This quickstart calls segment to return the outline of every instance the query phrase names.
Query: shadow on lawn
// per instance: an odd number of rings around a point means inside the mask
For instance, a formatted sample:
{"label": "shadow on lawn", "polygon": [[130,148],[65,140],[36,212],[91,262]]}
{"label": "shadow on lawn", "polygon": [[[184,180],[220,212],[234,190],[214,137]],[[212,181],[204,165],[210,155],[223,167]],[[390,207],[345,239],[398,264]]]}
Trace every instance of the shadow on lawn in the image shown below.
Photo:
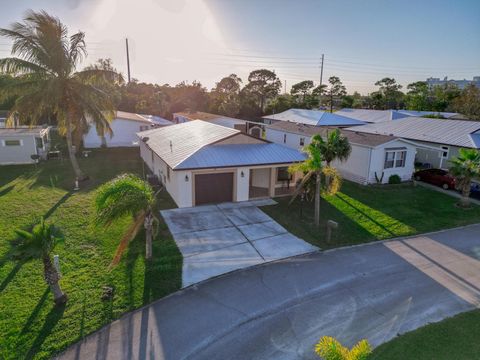
{"label": "shadow on lawn", "polygon": [[64,203],[72,196],[73,192],[71,191],[67,193],[54,204],[43,216],[44,219],[48,219],[53,213],[56,209]]}
{"label": "shadow on lawn", "polygon": [[35,307],[24,325],[21,332],[22,335],[26,333],[30,327],[37,317],[47,298],[48,298],[49,290],[50,292],[49,287],[46,287],[46,288],[42,296]]}
{"label": "shadow on lawn", "polygon": [[23,262],[21,262],[17,261],[13,268],[1,283],[0,286],[0,293],[2,292],[13,279],[23,265]]}

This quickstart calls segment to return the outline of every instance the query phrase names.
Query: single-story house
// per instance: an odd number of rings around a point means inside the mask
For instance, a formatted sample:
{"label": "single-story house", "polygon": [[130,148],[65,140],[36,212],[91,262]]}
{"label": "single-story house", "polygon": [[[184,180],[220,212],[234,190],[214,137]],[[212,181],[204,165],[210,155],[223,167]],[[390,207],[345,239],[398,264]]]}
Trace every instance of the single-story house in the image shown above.
{"label": "single-story house", "polygon": [[456,118],[461,114],[445,112],[425,111],[403,110],[385,110],[363,109],[344,108],[334,113],[335,114],[368,123],[375,123],[402,119],[412,117],[435,116],[445,118]]}
{"label": "single-story house", "polygon": [[49,134],[50,128],[38,127],[18,127],[16,128],[0,128],[0,165],[15,164],[26,164],[35,163],[36,159],[32,159],[32,155],[36,155],[45,160],[50,144]]}
{"label": "single-story house", "polygon": [[141,157],[152,173],[156,175],[179,207],[189,207],[204,204],[248,200],[261,197],[272,197],[290,193],[294,188],[296,179],[287,172],[288,166],[304,160],[305,154],[293,149],[245,134],[238,130],[200,120],[194,120],[171,126],[146,131],[138,133]]}
{"label": "single-story house", "polygon": [[417,146],[416,162],[422,164],[426,167],[441,168],[449,168],[449,162],[453,156],[457,156],[459,148],[469,148],[480,149],[480,121],[438,119],[410,117],[396,121],[384,122],[365,125],[349,129],[363,133],[389,135],[406,139],[413,141]]}
{"label": "single-story house", "polygon": [[256,122],[219,115],[209,113],[201,112],[180,112],[173,114],[174,123],[181,123],[196,120],[200,120],[231,128],[239,130],[244,133],[251,135],[255,137],[261,137],[264,130],[264,124]]}
{"label": "single-story house", "polygon": [[94,124],[91,124],[89,130],[83,137],[83,143],[85,148],[114,147],[134,147],[139,145],[138,142],[137,132],[148,130],[157,127],[172,125],[172,123],[167,120],[161,118],[142,115],[120,111],[117,111],[115,116],[110,125],[113,133],[112,136],[107,135],[103,136],[98,135],[97,130]]}
{"label": "single-story house", "polygon": [[264,122],[267,124],[272,124],[281,121],[286,121],[303,124],[318,126],[325,126],[346,127],[366,124],[365,122],[342,116],[338,114],[319,110],[297,109],[290,109],[283,112],[275,114],[263,116]]}
{"label": "single-story house", "polygon": [[[387,183],[390,176],[396,174],[404,181],[411,180],[414,169],[414,163],[416,148],[412,142],[392,136],[360,133],[354,130],[361,127],[356,126],[350,130],[340,129],[342,135],[348,138],[352,148],[350,156],[345,162],[336,161],[332,164],[341,174],[343,178],[362,184],[379,183]],[[324,138],[329,131],[333,131],[335,127],[323,127],[287,122],[278,122],[267,127],[266,132],[266,140],[300,150],[310,143],[313,135],[319,134]]]}

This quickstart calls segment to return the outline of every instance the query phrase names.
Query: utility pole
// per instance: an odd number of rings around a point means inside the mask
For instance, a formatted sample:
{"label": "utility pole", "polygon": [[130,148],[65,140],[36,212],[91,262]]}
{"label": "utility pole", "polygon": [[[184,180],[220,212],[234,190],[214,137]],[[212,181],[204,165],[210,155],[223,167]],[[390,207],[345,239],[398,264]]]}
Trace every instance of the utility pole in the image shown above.
{"label": "utility pole", "polygon": [[126,38],[126,49],[127,65],[128,81],[129,84],[131,80],[130,70],[130,66],[129,53],[128,38]]}
{"label": "utility pole", "polygon": [[322,90],[322,86],[323,74],[324,58],[324,54],[322,54],[321,59],[321,68],[320,75],[319,92],[319,110],[321,106]]}

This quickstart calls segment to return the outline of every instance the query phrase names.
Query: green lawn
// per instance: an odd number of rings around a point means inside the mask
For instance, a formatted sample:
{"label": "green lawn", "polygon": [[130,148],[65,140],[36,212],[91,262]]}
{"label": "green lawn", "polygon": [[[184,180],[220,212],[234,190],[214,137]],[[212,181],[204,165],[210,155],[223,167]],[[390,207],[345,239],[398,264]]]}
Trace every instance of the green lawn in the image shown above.
{"label": "green lawn", "polygon": [[470,312],[464,313],[437,323],[426,326],[398,337],[376,348],[368,360],[402,360],[406,359],[457,360],[468,360],[480,358],[480,344],[479,340],[480,328],[480,310],[475,310]]}
{"label": "green lawn", "polygon": [[[80,159],[81,168],[92,177],[79,192],[73,192],[73,175],[69,161],[52,160],[40,164],[36,169],[34,165],[16,166],[0,166],[0,359],[47,358],[128,311],[162,297],[180,288],[182,258],[165,224],[161,223],[161,229],[154,243],[154,257],[151,264],[144,263],[145,248],[142,233],[131,243],[119,265],[109,271],[108,267],[115,251],[119,238],[130,222],[127,218],[115,223],[109,228],[95,228],[92,224],[93,209],[92,202],[95,189],[100,184],[123,172],[130,172],[141,174],[142,170],[138,149],[105,149],[92,152],[91,157]],[[42,277],[42,264],[38,261],[21,264],[12,261],[9,255],[12,247],[11,241],[15,239],[14,228],[29,228],[41,215],[63,229],[66,239],[54,252],[60,255],[62,275],[61,285],[70,298],[64,309],[53,309],[52,297]],[[102,289],[106,284],[115,288],[114,301],[101,301]],[[176,207],[168,194],[164,191],[160,196],[161,208]]]}
{"label": "green lawn", "polygon": [[[456,207],[455,204],[458,200],[447,195],[428,189],[407,184],[384,186],[362,186],[345,180],[340,191],[337,195],[324,197],[321,202],[321,225],[318,229],[314,226],[313,215],[313,202],[306,202],[302,203],[298,200],[289,206],[290,197],[277,198],[278,205],[266,206],[262,209],[295,235],[323,249],[347,245],[363,243],[375,240],[415,234],[480,222],[480,207],[474,205],[472,209],[464,210]],[[325,238],[326,230],[326,222],[329,218],[339,223],[339,229],[334,232],[331,243],[327,243]]]}

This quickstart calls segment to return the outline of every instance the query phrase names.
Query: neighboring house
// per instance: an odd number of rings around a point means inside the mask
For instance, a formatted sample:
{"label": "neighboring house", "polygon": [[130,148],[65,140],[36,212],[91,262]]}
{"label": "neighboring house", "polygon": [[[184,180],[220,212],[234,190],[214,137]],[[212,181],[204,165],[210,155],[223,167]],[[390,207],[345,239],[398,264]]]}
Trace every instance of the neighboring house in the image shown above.
{"label": "neighboring house", "polygon": [[267,124],[272,124],[281,121],[286,121],[317,126],[325,126],[346,127],[365,124],[365,122],[340,115],[341,114],[317,110],[299,109],[290,109],[281,113],[263,116],[264,122]]}
{"label": "neighboring house", "polygon": [[189,121],[200,120],[231,128],[239,130],[244,133],[251,135],[255,137],[261,137],[264,130],[264,124],[256,122],[219,115],[202,112],[180,112],[173,114],[174,123],[178,123],[177,124]]}
{"label": "neighboring house", "polygon": [[138,138],[136,134],[138,132],[148,130],[157,127],[172,125],[172,123],[164,119],[147,115],[142,115],[120,111],[117,111],[115,117],[110,124],[113,134],[112,136],[108,135],[102,136],[98,135],[96,128],[93,123],[90,127],[88,133],[83,136],[83,143],[85,148],[114,147],[131,147],[138,146]]}
{"label": "neighboring house", "polygon": [[[331,165],[339,170],[343,178],[362,184],[367,184],[380,182],[387,183],[390,176],[396,174],[404,181],[410,180],[414,171],[414,162],[416,149],[415,145],[408,141],[391,136],[360,133],[354,130],[364,127],[355,126],[350,130],[341,129],[341,134],[348,138],[352,148],[351,156],[345,162],[334,161]],[[266,140],[285,145],[292,148],[300,150],[310,143],[313,135],[319,134],[325,138],[328,132],[336,129],[331,127],[323,127],[287,122],[278,122],[266,128]]]}
{"label": "neighboring house", "polygon": [[6,126],[6,122],[8,115],[8,113],[9,112],[0,110],[0,128],[5,128]]}
{"label": "neighboring house", "polygon": [[384,110],[362,109],[358,109],[344,108],[334,113],[336,114],[353,119],[365,122],[366,123],[376,123],[402,119],[410,117],[432,116],[436,116],[444,118],[457,118],[460,114],[456,113],[425,111],[403,110]]}
{"label": "neighboring house", "polygon": [[139,133],[141,157],[149,168],[160,180],[179,207],[189,207],[204,204],[248,200],[260,197],[272,197],[290,193],[294,188],[296,179],[286,172],[289,165],[305,160],[305,155],[296,150],[244,134],[238,130],[200,120],[194,120],[180,124]]}
{"label": "neighboring house", "polygon": [[480,149],[480,121],[449,120],[443,119],[436,119],[413,117],[402,119],[402,120],[369,124],[362,126],[349,129],[359,132],[373,134],[381,134],[399,137],[413,141],[417,146],[417,151],[416,162],[420,163],[426,167],[443,168],[449,168],[449,162],[453,156],[457,156],[459,148],[471,148]]}
{"label": "neighboring house", "polygon": [[32,159],[32,155],[37,155],[41,158],[46,158],[50,143],[49,134],[50,128],[36,127],[19,127],[15,128],[4,128],[0,129],[0,165],[13,164],[27,164],[36,162]]}
{"label": "neighboring house", "polygon": [[426,79],[426,83],[427,83],[429,87],[440,86],[444,86],[448,84],[456,85],[459,89],[463,89],[469,85],[472,84],[479,88],[480,88],[480,76],[474,76],[472,80],[468,80],[466,79],[460,80],[448,79],[448,77],[444,77],[443,81],[439,78],[435,78],[431,77]]}

